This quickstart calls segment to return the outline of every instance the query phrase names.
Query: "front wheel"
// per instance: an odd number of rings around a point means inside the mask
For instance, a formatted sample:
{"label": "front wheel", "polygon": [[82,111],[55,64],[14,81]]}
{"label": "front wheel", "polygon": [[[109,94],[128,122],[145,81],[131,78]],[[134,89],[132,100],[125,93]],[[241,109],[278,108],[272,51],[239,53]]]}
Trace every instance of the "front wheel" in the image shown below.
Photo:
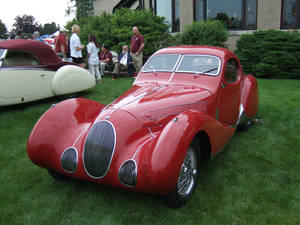
{"label": "front wheel", "polygon": [[176,187],[172,194],[165,196],[165,204],[172,208],[178,208],[186,204],[189,199],[196,188],[199,181],[200,157],[200,144],[197,138],[194,138],[189,147],[185,156],[178,178]]}

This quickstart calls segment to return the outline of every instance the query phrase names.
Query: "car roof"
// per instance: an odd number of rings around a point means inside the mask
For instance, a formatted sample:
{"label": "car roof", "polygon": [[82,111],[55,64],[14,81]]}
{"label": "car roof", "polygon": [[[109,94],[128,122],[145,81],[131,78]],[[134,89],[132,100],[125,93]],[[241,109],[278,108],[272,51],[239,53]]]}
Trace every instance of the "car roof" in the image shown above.
{"label": "car roof", "polygon": [[14,39],[16,40],[12,40],[0,41],[0,48],[4,49],[13,50],[21,50],[25,51],[30,52],[33,54],[40,60],[41,64],[46,65],[60,64],[62,61],[56,54],[52,49],[50,46],[39,41],[20,39]]}
{"label": "car roof", "polygon": [[228,54],[233,54],[232,52],[227,49],[219,47],[202,45],[186,45],[182,46],[173,46],[161,49],[154,54],[196,54],[213,55],[217,56],[221,58]]}

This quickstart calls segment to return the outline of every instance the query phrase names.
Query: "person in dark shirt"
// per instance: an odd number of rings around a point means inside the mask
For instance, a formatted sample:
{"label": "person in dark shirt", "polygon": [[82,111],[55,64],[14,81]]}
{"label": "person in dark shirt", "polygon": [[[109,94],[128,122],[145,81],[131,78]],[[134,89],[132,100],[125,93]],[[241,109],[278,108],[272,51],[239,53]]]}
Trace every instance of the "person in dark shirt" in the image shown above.
{"label": "person in dark shirt", "polygon": [[138,26],[137,28],[136,26],[132,28],[133,34],[131,41],[131,45],[130,54],[132,58],[133,63],[137,73],[139,72],[142,66],[143,62],[143,50],[145,46],[143,36],[139,33]]}
{"label": "person in dark shirt", "polygon": [[108,49],[108,48],[104,43],[102,46],[102,51],[101,51],[99,56],[100,66],[100,72],[101,76],[104,76],[104,72],[106,65],[112,61],[112,54]]}

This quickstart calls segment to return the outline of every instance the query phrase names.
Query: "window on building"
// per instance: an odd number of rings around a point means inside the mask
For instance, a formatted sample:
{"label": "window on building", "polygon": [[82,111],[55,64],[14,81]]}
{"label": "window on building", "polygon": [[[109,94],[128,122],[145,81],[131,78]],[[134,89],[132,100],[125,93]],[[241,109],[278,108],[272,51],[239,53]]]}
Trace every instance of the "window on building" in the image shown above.
{"label": "window on building", "polygon": [[180,27],[180,0],[151,0],[150,3],[151,4],[150,7],[152,10],[156,15],[165,17],[165,21],[169,26],[169,31],[172,32],[178,32]]}
{"label": "window on building", "polygon": [[284,29],[300,29],[300,0],[282,0],[282,12],[281,27]]}
{"label": "window on building", "polygon": [[225,0],[227,1],[221,0],[194,0],[194,21],[200,21],[209,18],[213,19],[217,19],[225,23],[226,27],[229,29],[256,29],[257,7],[257,0]]}

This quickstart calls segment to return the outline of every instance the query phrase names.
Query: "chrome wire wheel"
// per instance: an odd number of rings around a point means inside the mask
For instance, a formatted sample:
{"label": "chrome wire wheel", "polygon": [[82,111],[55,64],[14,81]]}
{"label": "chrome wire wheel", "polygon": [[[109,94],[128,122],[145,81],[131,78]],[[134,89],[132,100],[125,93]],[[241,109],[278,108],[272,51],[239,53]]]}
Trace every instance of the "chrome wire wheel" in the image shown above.
{"label": "chrome wire wheel", "polygon": [[186,154],[183,164],[182,164],[180,172],[177,183],[178,194],[180,198],[184,198],[189,195],[190,195],[193,190],[194,185],[196,181],[195,181],[197,173],[198,173],[197,169],[198,167],[197,154],[196,149],[192,146],[190,146]]}
{"label": "chrome wire wheel", "polygon": [[196,188],[199,181],[199,173],[201,158],[201,145],[199,140],[196,136],[190,144],[190,145],[186,152],[185,157],[181,166],[177,180],[176,186],[173,192],[168,195],[164,196],[164,200],[166,205],[172,208],[178,208],[186,204],[189,199],[191,198],[192,194]]}

